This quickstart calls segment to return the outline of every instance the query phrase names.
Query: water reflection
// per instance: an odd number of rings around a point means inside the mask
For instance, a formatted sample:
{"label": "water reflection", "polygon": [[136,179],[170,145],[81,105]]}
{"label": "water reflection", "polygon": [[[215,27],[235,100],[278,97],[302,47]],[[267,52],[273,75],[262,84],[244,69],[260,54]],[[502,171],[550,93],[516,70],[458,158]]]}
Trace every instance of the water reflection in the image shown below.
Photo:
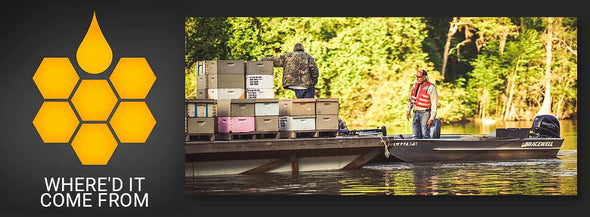
{"label": "water reflection", "polygon": [[449,195],[453,196],[474,195],[492,196],[505,195],[577,195],[577,170],[576,159],[565,157],[557,159],[541,159],[518,161],[453,162],[445,163],[406,163],[372,164],[366,165],[362,169],[346,171],[325,171],[301,172],[295,177],[290,173],[276,173],[257,175],[228,175],[187,178],[187,193],[195,195],[365,195],[388,196],[439,195]]}
{"label": "water reflection", "polygon": [[[559,159],[538,159],[523,161],[498,161],[443,163],[404,163],[384,165],[366,165],[364,169],[383,171],[384,188],[381,194],[388,195],[518,195],[577,195],[577,172],[574,161],[566,164]],[[347,186],[345,193],[350,194],[379,195],[354,186]]]}

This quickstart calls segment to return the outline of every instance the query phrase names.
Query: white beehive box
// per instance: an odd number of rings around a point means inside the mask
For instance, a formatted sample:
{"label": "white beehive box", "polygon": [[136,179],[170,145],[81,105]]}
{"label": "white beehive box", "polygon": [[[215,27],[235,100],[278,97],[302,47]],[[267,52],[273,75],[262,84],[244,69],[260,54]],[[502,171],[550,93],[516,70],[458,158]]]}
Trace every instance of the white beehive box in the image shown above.
{"label": "white beehive box", "polygon": [[255,88],[270,89],[274,88],[274,75],[246,75],[246,80],[245,87],[248,88]]}
{"label": "white beehive box", "polygon": [[279,106],[278,99],[255,99],[255,106],[254,110],[255,112],[255,116],[278,116],[279,114]]}
{"label": "white beehive box", "polygon": [[274,93],[274,89],[272,88],[268,89],[254,88],[247,88],[246,91],[246,98],[251,99],[273,99],[275,98]]}
{"label": "white beehive box", "polygon": [[244,99],[245,97],[245,89],[239,88],[221,88],[219,89],[208,89],[208,99]]}
{"label": "white beehive box", "polygon": [[282,131],[298,131],[311,130],[315,130],[316,124],[316,119],[315,115],[299,115],[295,116],[279,116],[279,130]]}

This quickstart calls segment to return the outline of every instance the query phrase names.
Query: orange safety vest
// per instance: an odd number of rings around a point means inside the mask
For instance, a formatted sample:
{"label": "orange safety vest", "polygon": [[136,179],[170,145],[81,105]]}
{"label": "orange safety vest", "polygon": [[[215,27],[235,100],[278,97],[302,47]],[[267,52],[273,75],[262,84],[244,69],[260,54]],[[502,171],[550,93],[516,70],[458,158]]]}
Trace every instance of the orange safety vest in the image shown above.
{"label": "orange safety vest", "polygon": [[434,85],[430,82],[427,82],[421,86],[420,90],[418,92],[417,89],[419,85],[420,84],[416,82],[413,87],[411,91],[410,102],[415,105],[420,107],[429,108],[431,107],[431,103],[430,96],[427,92],[426,90],[430,85]]}

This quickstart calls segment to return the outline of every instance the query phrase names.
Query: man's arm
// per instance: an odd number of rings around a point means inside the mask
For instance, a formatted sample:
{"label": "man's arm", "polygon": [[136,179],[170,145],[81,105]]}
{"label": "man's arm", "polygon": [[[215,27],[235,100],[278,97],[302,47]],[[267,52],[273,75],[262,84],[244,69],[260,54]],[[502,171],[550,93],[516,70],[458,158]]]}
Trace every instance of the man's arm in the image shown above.
{"label": "man's arm", "polygon": [[431,102],[431,109],[430,116],[429,120],[434,120],[437,114],[438,95],[435,85],[430,85],[430,86],[427,91],[430,96]]}
{"label": "man's arm", "polygon": [[410,97],[408,99],[407,111],[406,114],[407,120],[409,120],[411,116],[411,112],[413,105],[411,102],[411,91],[410,93]]}
{"label": "man's arm", "polygon": [[260,61],[272,61],[273,63],[273,67],[280,67],[284,66],[285,60],[285,55],[279,55],[281,56],[276,56],[261,58]]}
{"label": "man's arm", "polygon": [[311,76],[315,86],[316,83],[317,85],[319,74],[319,70],[315,62],[314,58],[310,55],[309,54],[310,70]]}

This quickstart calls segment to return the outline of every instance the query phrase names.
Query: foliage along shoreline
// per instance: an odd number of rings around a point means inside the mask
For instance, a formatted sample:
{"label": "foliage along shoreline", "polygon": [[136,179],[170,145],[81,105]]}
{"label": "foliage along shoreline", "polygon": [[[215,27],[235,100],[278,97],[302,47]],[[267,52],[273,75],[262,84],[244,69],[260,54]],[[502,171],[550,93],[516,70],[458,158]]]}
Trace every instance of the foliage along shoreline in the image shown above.
{"label": "foliage along shoreline", "polygon": [[[196,61],[220,59],[257,61],[261,58],[290,52],[295,43],[300,42],[315,59],[320,71],[316,97],[340,99],[340,117],[351,125],[379,126],[384,125],[401,125],[406,123],[405,112],[410,88],[415,80],[414,73],[419,68],[426,69],[432,82],[437,86],[439,94],[438,118],[446,123],[468,121],[475,119],[489,119],[506,121],[521,120],[532,120],[537,113],[551,113],[561,119],[575,119],[577,115],[577,19],[573,17],[361,17],[186,17],[185,22],[185,98],[195,98],[196,83],[194,66]],[[275,68],[275,98],[296,98],[292,92],[283,89],[281,85],[282,68]]]}

